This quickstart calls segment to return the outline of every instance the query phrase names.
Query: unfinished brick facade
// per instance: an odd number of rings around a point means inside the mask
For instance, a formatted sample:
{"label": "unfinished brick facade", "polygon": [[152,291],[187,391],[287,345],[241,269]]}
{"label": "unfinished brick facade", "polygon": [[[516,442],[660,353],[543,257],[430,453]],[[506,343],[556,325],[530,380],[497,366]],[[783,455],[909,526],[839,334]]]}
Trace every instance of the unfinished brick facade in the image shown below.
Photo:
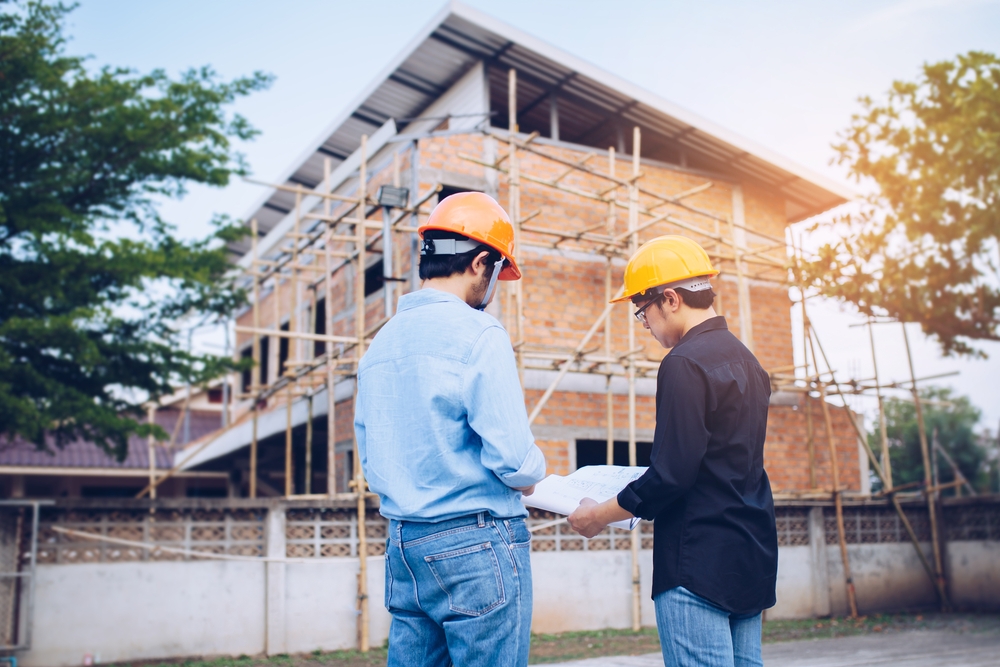
{"label": "unfinished brick facade", "polygon": [[[628,231],[626,211],[620,208],[610,223],[608,205],[538,183],[562,177],[567,167],[529,152],[519,152],[521,180],[520,208],[525,224],[517,254],[523,274],[523,352],[566,354],[574,348],[605,308],[607,256],[587,251],[581,243],[531,231],[542,229],[576,233],[594,229],[613,236]],[[421,195],[438,186],[487,191],[508,207],[508,178],[480,165],[506,154],[507,145],[479,132],[434,135],[395,145],[370,163],[368,193],[392,181],[396,169],[404,187],[416,188]],[[711,183],[710,187],[683,200],[685,204],[728,220],[737,216],[734,207],[741,201],[746,230],[740,238],[761,248],[785,237],[785,203],[779,195],[752,183],[738,183],[664,163],[642,161],[640,185],[645,189],[668,197]],[[791,305],[782,270],[771,270],[767,279],[748,278],[752,338],[741,323],[734,263],[717,261],[723,273],[715,282],[718,312],[726,316],[731,330],[750,344],[765,370],[789,372],[793,365]],[[554,392],[532,426],[552,473],[568,473],[576,464],[576,441],[605,439],[607,430],[604,376],[589,376],[601,383],[597,389],[561,388]],[[770,407],[765,465],[776,493],[809,490],[810,479],[804,399],[786,393]],[[299,301],[295,330],[309,331],[314,298],[324,298],[322,289],[314,296],[301,280],[296,283],[300,295],[295,300],[290,281],[261,296],[260,327],[271,328],[290,320],[292,302]],[[856,436],[842,409],[830,407],[842,486],[860,491],[863,475]],[[350,337],[355,332],[355,269],[348,261],[334,272],[332,307],[333,330],[325,333]],[[832,488],[822,410],[816,401],[811,401],[816,489]],[[636,432],[638,441],[651,441],[655,405],[651,390],[655,369],[651,364],[637,399]],[[526,361],[525,402],[528,412],[537,404],[558,362]],[[352,402],[349,398],[336,404],[337,470],[350,463]],[[398,293],[412,290],[412,232],[394,234],[395,275],[408,281],[396,282]],[[578,162],[595,152],[588,165],[603,172],[609,169],[607,153],[541,141],[540,150],[566,161]],[[611,312],[610,349],[620,356],[629,350],[628,327],[632,306],[620,305]],[[512,284],[506,283],[489,309],[515,337],[516,331]],[[608,182],[576,170],[559,181],[567,190],[606,191]],[[613,395],[614,439],[627,440],[628,397],[620,388]],[[376,328],[385,315],[383,286],[366,297],[366,329]],[[634,337],[642,358],[658,362],[666,352],[638,325]],[[704,216],[677,214],[684,223],[728,237],[731,232]],[[694,234],[664,220],[640,231],[640,242],[667,233]],[[289,355],[292,360],[310,358],[315,352],[313,342],[292,342]],[[279,346],[273,339],[268,347],[269,382],[276,380]],[[625,259],[620,251],[611,264],[613,290],[620,286]],[[587,350],[606,350],[605,330],[602,326],[587,345]],[[630,156],[615,160],[614,173],[625,177],[633,170]],[[669,209],[643,193],[639,205],[664,214]],[[381,241],[375,240],[369,253],[368,267],[381,260]],[[767,256],[784,261],[785,249],[774,246]],[[238,326],[253,326],[250,310],[240,316]],[[710,252],[724,252],[724,246],[700,239]],[[575,368],[568,376],[579,384],[586,368]],[[250,335],[239,334],[237,350],[248,348]],[[269,404],[280,410],[286,397],[279,393]],[[380,220],[380,211],[372,210],[368,219]],[[335,476],[346,484],[346,470]],[[399,151],[395,167],[390,152]],[[599,373],[601,364],[590,364]]]}

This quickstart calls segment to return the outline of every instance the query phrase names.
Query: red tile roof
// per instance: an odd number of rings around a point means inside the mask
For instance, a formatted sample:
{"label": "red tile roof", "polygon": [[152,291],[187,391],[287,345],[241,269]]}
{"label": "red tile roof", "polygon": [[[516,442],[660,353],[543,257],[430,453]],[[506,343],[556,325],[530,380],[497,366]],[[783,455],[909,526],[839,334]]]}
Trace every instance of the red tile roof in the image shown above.
{"label": "red tile roof", "polygon": [[[91,468],[146,469],[149,465],[147,439],[134,436],[128,442],[127,458],[120,462],[95,443],[81,440],[74,441],[60,448],[50,442],[49,451],[39,449],[35,444],[19,438],[12,440],[0,437],[0,466],[31,466]],[[213,412],[200,412],[191,410],[190,440],[197,440],[220,427],[220,414]],[[169,434],[173,432],[180,410],[166,409],[158,411],[155,421]],[[167,443],[161,443],[155,446],[156,468],[168,469],[173,467],[173,453],[167,450]],[[175,447],[175,451],[185,444],[182,426]]]}

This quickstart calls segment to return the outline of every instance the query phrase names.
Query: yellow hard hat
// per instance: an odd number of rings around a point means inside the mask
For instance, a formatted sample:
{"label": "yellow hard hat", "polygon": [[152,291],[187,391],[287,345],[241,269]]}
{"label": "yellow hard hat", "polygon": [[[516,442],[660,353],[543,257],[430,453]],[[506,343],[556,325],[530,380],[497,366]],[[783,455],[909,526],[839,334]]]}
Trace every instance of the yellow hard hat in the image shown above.
{"label": "yellow hard hat", "polygon": [[[623,296],[612,300],[613,303],[625,301],[637,295],[645,295],[655,288],[663,286],[672,287],[676,283],[698,277],[710,278],[718,275],[719,271],[715,270],[706,251],[696,242],[686,237],[678,235],[665,235],[651,240],[642,245],[630,259],[625,269]],[[676,285],[676,287],[706,288],[701,284],[694,285],[695,281],[690,285]]]}

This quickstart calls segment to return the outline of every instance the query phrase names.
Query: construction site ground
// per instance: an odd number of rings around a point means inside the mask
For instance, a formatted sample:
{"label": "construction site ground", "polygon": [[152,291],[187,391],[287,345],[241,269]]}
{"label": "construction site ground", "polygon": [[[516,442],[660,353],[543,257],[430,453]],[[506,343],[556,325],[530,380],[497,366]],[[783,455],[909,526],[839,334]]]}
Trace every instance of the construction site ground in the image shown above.
{"label": "construction site ground", "polygon": [[[975,666],[994,664],[1000,649],[1000,614],[925,614],[878,614],[852,620],[847,618],[769,621],[763,626],[764,660],[769,667],[804,665],[808,667],[839,667],[843,665],[922,665],[958,664]],[[647,628],[637,633],[626,630],[609,630],[533,635],[530,662],[534,664],[572,664],[581,667],[649,667],[663,663],[658,655],[659,641],[655,629]],[[268,657],[248,656],[123,663],[114,667],[374,667],[386,664],[386,647],[378,647],[365,654],[354,651],[316,652]]]}

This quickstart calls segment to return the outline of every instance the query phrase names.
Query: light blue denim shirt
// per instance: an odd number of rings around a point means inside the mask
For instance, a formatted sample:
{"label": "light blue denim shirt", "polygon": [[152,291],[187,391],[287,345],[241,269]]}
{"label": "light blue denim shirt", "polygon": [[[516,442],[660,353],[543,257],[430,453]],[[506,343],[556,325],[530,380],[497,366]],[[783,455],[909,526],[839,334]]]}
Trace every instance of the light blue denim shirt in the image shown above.
{"label": "light blue denim shirt", "polygon": [[525,406],[509,336],[494,317],[474,309],[454,295],[434,289],[422,289],[400,297],[397,313],[378,333],[359,365],[355,428],[362,466],[370,488],[381,497],[381,515],[396,520],[437,521],[487,511],[498,518],[526,515],[515,487],[531,486],[545,477],[545,462],[529,428]]}

